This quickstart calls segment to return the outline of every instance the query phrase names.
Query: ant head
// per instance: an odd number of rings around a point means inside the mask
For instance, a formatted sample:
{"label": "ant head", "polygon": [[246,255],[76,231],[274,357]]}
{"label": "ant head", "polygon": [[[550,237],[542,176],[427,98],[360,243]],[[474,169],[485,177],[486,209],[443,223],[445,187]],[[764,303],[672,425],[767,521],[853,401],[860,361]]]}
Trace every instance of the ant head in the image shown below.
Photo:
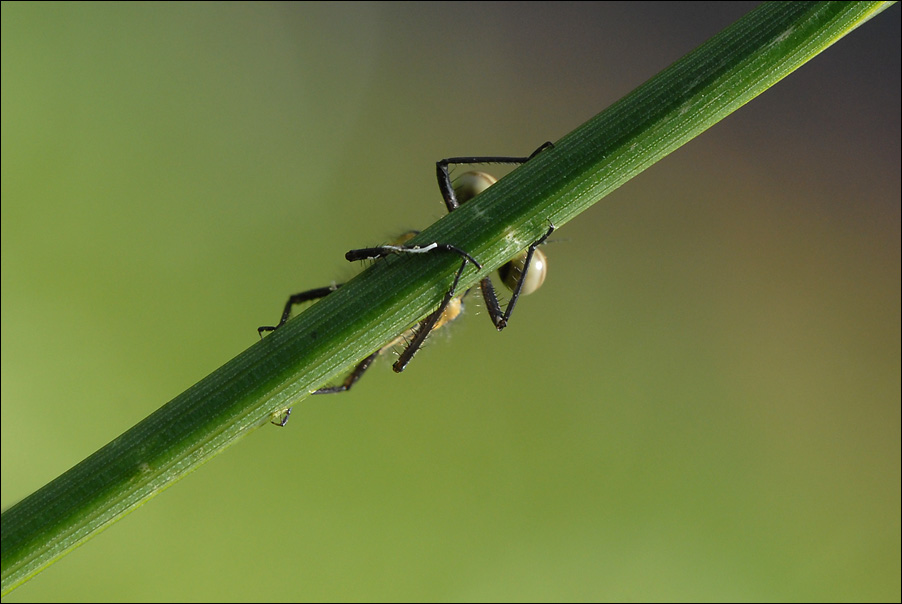
{"label": "ant head", "polygon": [[408,241],[412,239],[421,232],[417,230],[410,230],[403,233],[396,238],[391,243],[396,246],[401,246],[405,245]]}

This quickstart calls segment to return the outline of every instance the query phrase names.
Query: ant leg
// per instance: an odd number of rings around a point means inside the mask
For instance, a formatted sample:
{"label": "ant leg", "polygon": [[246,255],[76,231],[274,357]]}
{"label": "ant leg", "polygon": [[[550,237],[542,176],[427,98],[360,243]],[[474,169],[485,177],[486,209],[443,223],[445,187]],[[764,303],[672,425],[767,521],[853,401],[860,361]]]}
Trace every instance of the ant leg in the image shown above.
{"label": "ant leg", "polygon": [[[381,257],[389,253],[420,252],[430,251],[434,249],[444,249],[458,253],[464,258],[456,274],[451,287],[445,295],[438,309],[423,321],[421,322],[413,339],[393,367],[396,372],[401,372],[406,366],[444,313],[449,303],[454,297],[454,293],[468,262],[472,262],[478,267],[482,268],[473,258],[455,246],[438,244],[432,244],[423,248],[412,246],[416,249],[407,249],[402,246],[384,246],[380,248],[368,248],[360,250],[351,250],[347,255],[349,260],[372,258],[374,253],[381,254],[374,257]],[[379,349],[361,361],[340,385],[318,389],[310,394],[330,394],[349,391],[368,369],[383,349]],[[272,422],[278,425],[284,426],[291,412],[290,407],[283,416],[281,422]]]}
{"label": "ant leg", "polygon": [[414,245],[387,245],[351,250],[346,253],[346,259],[349,261],[356,261],[382,258],[390,254],[417,253],[427,253],[436,250],[448,251],[453,252],[464,258],[464,262],[471,262],[477,269],[481,269],[481,264],[466,252],[460,248],[451,244],[443,244],[435,242],[424,246]]}
{"label": "ant leg", "polygon": [[[453,252],[462,257],[462,262],[460,267],[457,271],[451,286],[445,295],[438,309],[420,323],[412,340],[393,366],[395,372],[402,372],[409,362],[442,317],[454,296],[455,291],[468,262],[473,264],[479,270],[483,267],[469,254],[460,248],[451,244],[443,244],[434,242],[425,246],[413,245],[387,245],[351,250],[346,255],[346,260],[353,261],[369,259],[378,259],[391,254],[418,253],[428,253],[436,250]],[[351,375],[350,387],[368,367],[369,363],[365,360]]]}
{"label": "ant leg", "polygon": [[[406,366],[444,312],[449,303],[453,299],[455,290],[468,261],[473,261],[467,254],[463,254],[464,258],[450,289],[446,294],[438,310],[421,323],[414,338],[393,367],[396,372],[401,372]],[[379,349],[361,361],[340,385],[322,388],[310,393],[314,395],[325,394],[331,394],[349,391],[368,369],[383,349]],[[286,425],[292,411],[290,406],[282,415],[279,421],[272,421],[273,424],[282,427]],[[290,303],[286,306],[290,311]],[[303,294],[297,294],[292,299]],[[310,292],[302,292],[306,294]]]}
{"label": "ant leg", "polygon": [[528,247],[521,273],[513,290],[511,298],[503,314],[492,284],[488,277],[484,278],[480,283],[487,310],[492,321],[499,332],[505,328],[523,288],[532,259],[537,247],[543,243],[555,231],[555,226],[551,224],[543,236]]}
{"label": "ant leg", "polygon": [[[310,394],[330,394],[348,391],[360,378],[380,353],[381,349],[373,353],[358,364],[355,368],[345,379],[341,385],[318,389]],[[280,427],[284,427],[287,423],[290,417],[293,408],[289,406],[281,415],[279,421],[273,420],[271,423]]]}
{"label": "ant leg", "polygon": [[290,317],[293,306],[305,302],[322,298],[339,288],[343,284],[333,284],[335,285],[310,290],[292,295],[286,303],[280,320],[278,324],[274,326],[262,326],[258,328],[258,333],[262,339],[263,332],[274,331],[284,325]]}
{"label": "ant leg", "polygon": [[398,373],[402,372],[431,332],[443,316],[449,304],[454,297],[454,293],[457,287],[459,281],[465,269],[468,260],[465,258],[457,272],[450,288],[444,297],[438,309],[420,323],[413,338],[394,364],[393,365],[393,370]]}
{"label": "ant leg", "polygon": [[310,394],[316,395],[321,394],[329,394],[349,391],[354,384],[359,380],[372,363],[377,357],[381,351],[380,349],[370,355],[360,362],[348,376],[344,380],[341,385],[323,388],[317,390]]}
{"label": "ant leg", "polygon": [[[377,259],[393,253],[427,253],[434,250],[441,250],[455,252],[463,258],[462,264],[456,275],[451,288],[443,300],[439,310],[432,321],[433,325],[453,297],[453,293],[466,266],[467,262],[472,262],[479,270],[482,266],[471,256],[459,248],[450,244],[443,244],[433,243],[425,246],[388,245],[370,248],[365,248],[349,251],[345,257],[350,261],[370,259]],[[381,349],[371,354],[359,363],[340,385],[322,388],[310,394],[330,394],[349,391],[368,369],[381,351]],[[260,327],[261,330],[273,330],[285,323],[290,315],[291,307],[295,304],[317,298],[323,297],[339,286],[333,288],[321,288],[301,293],[291,297],[286,305],[282,320],[278,326],[271,328]],[[283,416],[283,421],[287,422],[287,417],[290,413],[290,408]],[[425,335],[417,342],[417,347],[422,344]],[[404,364],[404,366],[415,351],[413,350]],[[280,426],[285,424],[280,422],[273,422]]]}
{"label": "ant leg", "polygon": [[531,154],[525,157],[483,156],[446,158],[436,163],[438,185],[447,208],[450,213],[459,207],[461,202],[457,198],[450,178],[449,165],[493,163],[510,164],[523,164],[546,149],[554,146],[550,141],[543,144]]}
{"label": "ant leg", "polygon": [[[506,326],[506,321],[503,321],[504,312],[502,311],[491,279],[487,276],[480,281],[480,288],[488,314],[494,325],[499,331]],[[504,326],[498,326],[504,323]]]}
{"label": "ant leg", "polygon": [[270,422],[274,425],[281,427],[285,427],[290,417],[292,410],[292,406],[283,411],[280,417],[279,421],[273,420]]}
{"label": "ant leg", "polygon": [[[382,350],[380,349],[370,355],[360,362],[350,374],[345,379],[341,385],[318,389],[310,394],[330,394],[348,391],[362,376]],[[279,421],[273,420],[271,423],[280,427],[284,427],[287,423],[290,417],[293,408],[289,406],[281,415]],[[314,292],[320,290],[310,290]]]}

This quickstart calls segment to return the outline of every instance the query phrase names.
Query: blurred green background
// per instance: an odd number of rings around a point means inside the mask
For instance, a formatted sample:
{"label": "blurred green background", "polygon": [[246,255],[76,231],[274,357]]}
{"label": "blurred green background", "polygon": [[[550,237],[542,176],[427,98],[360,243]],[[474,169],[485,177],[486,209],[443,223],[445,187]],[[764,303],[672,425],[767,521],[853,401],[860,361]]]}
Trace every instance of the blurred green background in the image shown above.
{"label": "blurred green background", "polygon": [[[380,362],[350,394],[306,399],[285,429],[262,428],[9,596],[6,601],[241,600],[896,600],[900,599],[900,10],[898,4],[560,230],[546,250],[551,271],[542,291],[522,300],[507,331],[497,335],[479,304],[426,348],[400,377]],[[445,213],[434,180],[434,160],[465,154],[528,154],[545,140],[556,140],[749,11],[754,3],[584,4],[2,4],[2,507],[8,507],[78,462],[257,340],[256,326],[275,321],[288,294],[352,277],[344,251],[385,241],[402,229],[425,227]]]}

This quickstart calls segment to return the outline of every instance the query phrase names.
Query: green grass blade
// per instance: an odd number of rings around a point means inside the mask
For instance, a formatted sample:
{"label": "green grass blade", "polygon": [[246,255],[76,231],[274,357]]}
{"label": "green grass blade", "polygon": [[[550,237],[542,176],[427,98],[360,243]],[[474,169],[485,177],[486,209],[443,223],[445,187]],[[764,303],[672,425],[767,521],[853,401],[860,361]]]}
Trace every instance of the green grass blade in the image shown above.
{"label": "green grass blade", "polygon": [[[386,258],[268,337],[256,344],[76,466],[2,514],[2,594],[8,592],[227,447],[377,349],[436,306],[460,263],[456,255],[434,254]],[[460,288],[468,287],[539,237],[550,223],[560,226],[663,157],[776,83],[829,45],[891,4],[883,2],[788,2],[763,5],[500,181],[477,199],[437,222],[419,236],[420,243],[449,242],[467,250],[484,265],[480,273],[468,267]]]}

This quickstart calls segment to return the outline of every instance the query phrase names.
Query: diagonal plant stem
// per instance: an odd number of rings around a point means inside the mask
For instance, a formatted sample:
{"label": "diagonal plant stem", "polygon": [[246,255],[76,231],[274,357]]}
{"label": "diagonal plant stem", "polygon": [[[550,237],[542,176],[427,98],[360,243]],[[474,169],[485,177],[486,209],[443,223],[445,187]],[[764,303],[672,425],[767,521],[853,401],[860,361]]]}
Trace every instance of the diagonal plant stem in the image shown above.
{"label": "diagonal plant stem", "polygon": [[[385,258],[204,379],[85,460],[2,514],[2,591],[4,595],[255,428],[266,423],[378,348],[434,309],[461,263],[455,254],[434,253]],[[889,6],[889,2],[790,2],[766,3],[508,175],[478,197],[423,231],[412,243],[450,242],[479,259],[483,270],[467,267],[459,286],[463,291],[547,232],[550,222],[559,227],[618,187],[768,88],[856,27]]]}

